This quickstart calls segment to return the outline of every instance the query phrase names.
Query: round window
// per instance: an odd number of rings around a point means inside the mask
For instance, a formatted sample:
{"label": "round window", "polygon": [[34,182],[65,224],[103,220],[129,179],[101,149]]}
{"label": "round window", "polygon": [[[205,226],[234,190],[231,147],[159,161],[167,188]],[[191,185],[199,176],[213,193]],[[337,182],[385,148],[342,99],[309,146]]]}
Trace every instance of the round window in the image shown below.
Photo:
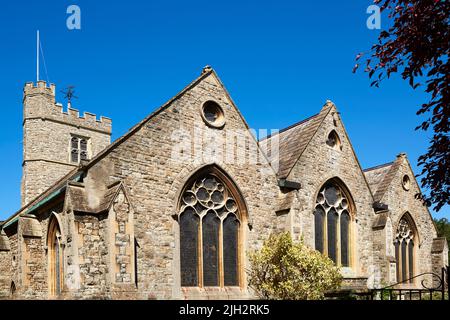
{"label": "round window", "polygon": [[216,102],[212,101],[208,101],[204,103],[202,110],[202,116],[205,122],[209,125],[218,128],[223,127],[225,124],[225,120],[224,113],[222,109]]}
{"label": "round window", "polygon": [[407,175],[405,175],[402,180],[402,184],[404,189],[407,191],[409,191],[411,186],[411,182],[409,176]]}

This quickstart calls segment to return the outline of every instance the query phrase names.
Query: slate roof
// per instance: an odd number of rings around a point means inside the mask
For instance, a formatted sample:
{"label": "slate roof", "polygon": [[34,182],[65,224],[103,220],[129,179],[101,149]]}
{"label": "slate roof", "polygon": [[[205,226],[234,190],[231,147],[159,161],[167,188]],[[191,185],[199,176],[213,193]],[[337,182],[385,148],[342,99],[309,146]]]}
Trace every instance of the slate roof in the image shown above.
{"label": "slate roof", "polygon": [[101,199],[99,204],[96,206],[90,206],[87,197],[87,193],[85,189],[82,185],[78,184],[69,184],[67,191],[69,197],[72,205],[73,210],[77,212],[90,213],[98,214],[103,212],[109,210],[116,195],[122,184],[118,182],[108,188],[108,189]]}
{"label": "slate roof", "polygon": [[402,158],[398,158],[396,161],[386,164],[365,170],[364,172],[369,183],[369,185],[374,195],[374,202],[381,202],[384,195],[387,191],[399,169],[401,164]]}
{"label": "slate roof", "polygon": [[[277,173],[278,178],[283,179],[287,177],[298,160],[303,153],[316,132],[331,109],[333,105],[330,101],[324,107],[320,113],[282,130],[278,133],[262,139],[259,143],[263,151],[266,151],[266,155],[274,168],[278,168]],[[279,148],[279,152],[271,154],[271,144],[276,138],[278,138]]]}

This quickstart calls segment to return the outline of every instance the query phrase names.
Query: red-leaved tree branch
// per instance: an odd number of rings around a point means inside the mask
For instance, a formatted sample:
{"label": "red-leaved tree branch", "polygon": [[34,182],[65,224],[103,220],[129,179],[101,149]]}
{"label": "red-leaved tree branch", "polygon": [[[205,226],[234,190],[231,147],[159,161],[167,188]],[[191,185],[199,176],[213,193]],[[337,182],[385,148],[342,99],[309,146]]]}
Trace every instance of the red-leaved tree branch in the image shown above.
{"label": "red-leaved tree branch", "polygon": [[[377,43],[373,45],[370,51],[358,54],[355,60],[359,61],[364,55],[366,60],[362,64],[372,81],[371,86],[379,87],[380,82],[388,78],[395,73],[400,73],[403,79],[408,81],[414,89],[423,88],[430,96],[429,100],[420,107],[417,114],[426,119],[415,130],[432,130],[433,134],[427,152],[418,159],[418,163],[422,170],[418,176],[421,180],[422,187],[428,191],[427,196],[417,195],[429,205],[433,205],[435,210],[439,211],[443,206],[450,203],[450,139],[449,135],[450,97],[450,64],[449,60],[450,34],[450,0],[375,0],[374,3],[380,6],[382,12],[386,12],[393,25],[387,30],[381,31]],[[354,72],[360,67],[359,63],[355,65]]]}

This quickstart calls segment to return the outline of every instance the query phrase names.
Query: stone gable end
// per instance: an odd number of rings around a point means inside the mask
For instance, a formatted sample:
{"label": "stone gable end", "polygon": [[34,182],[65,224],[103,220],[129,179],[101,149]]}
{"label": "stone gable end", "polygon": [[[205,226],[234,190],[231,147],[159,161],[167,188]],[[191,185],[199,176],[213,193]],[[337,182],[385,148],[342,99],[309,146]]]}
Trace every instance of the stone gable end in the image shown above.
{"label": "stone gable end", "polygon": [[[258,152],[258,146],[255,139],[248,133],[246,124],[214,73],[211,73],[177,98],[166,108],[156,114],[125,140],[113,148],[89,170],[85,180],[86,189],[102,192],[108,184],[121,180],[128,187],[130,199],[134,206],[134,229],[136,240],[136,251],[138,283],[141,298],[157,297],[162,298],[180,297],[179,260],[178,222],[173,218],[177,214],[179,197],[185,185],[194,173],[208,165],[214,165],[227,174],[242,194],[248,213],[245,229],[244,251],[253,250],[261,246],[264,239],[275,228],[275,205],[280,193],[275,173],[264,156],[260,155],[255,162],[250,161],[248,157]],[[203,103],[210,100],[217,102],[225,113],[225,125],[223,129],[211,128],[202,120],[201,109]],[[245,158],[237,151],[233,160],[226,159],[216,147],[224,145],[225,153],[230,152],[226,146],[230,133],[235,135],[237,143],[245,142]],[[195,136],[195,130],[199,130],[205,138],[198,144],[186,142],[180,149],[180,139]],[[174,150],[184,150],[183,155],[195,154],[193,158],[179,159],[173,155]],[[217,292],[214,297],[228,297],[231,293]],[[246,288],[236,294],[241,298],[248,295]],[[202,152],[204,157],[198,157],[198,152]]]}
{"label": "stone gable end", "polygon": [[[301,182],[302,187],[299,191],[299,200],[301,204],[297,214],[299,223],[298,229],[310,246],[314,248],[314,211],[318,192],[327,181],[333,178],[338,178],[347,188],[354,201],[356,209],[355,224],[352,242],[353,266],[347,273],[346,277],[368,277],[370,282],[374,283],[376,273],[372,261],[372,233],[369,231],[375,216],[372,206],[373,198],[348,136],[335,106],[331,105],[330,107],[325,106],[322,112],[328,113],[289,174],[288,180]],[[336,132],[339,138],[341,148],[333,148],[327,144],[327,139],[332,131]]]}

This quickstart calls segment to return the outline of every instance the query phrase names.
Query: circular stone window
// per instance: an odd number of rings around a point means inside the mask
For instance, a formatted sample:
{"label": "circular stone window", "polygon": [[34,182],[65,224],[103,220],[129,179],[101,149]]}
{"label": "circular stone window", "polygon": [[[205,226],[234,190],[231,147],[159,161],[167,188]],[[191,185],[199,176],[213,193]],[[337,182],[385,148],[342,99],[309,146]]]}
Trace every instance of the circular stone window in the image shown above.
{"label": "circular stone window", "polygon": [[220,128],[224,126],[225,124],[225,118],[224,113],[222,109],[216,102],[212,101],[208,101],[203,104],[202,111],[202,116],[205,122],[209,125],[216,128]]}
{"label": "circular stone window", "polygon": [[402,180],[402,184],[403,188],[407,191],[409,191],[411,186],[411,182],[409,176],[407,175],[405,175]]}

